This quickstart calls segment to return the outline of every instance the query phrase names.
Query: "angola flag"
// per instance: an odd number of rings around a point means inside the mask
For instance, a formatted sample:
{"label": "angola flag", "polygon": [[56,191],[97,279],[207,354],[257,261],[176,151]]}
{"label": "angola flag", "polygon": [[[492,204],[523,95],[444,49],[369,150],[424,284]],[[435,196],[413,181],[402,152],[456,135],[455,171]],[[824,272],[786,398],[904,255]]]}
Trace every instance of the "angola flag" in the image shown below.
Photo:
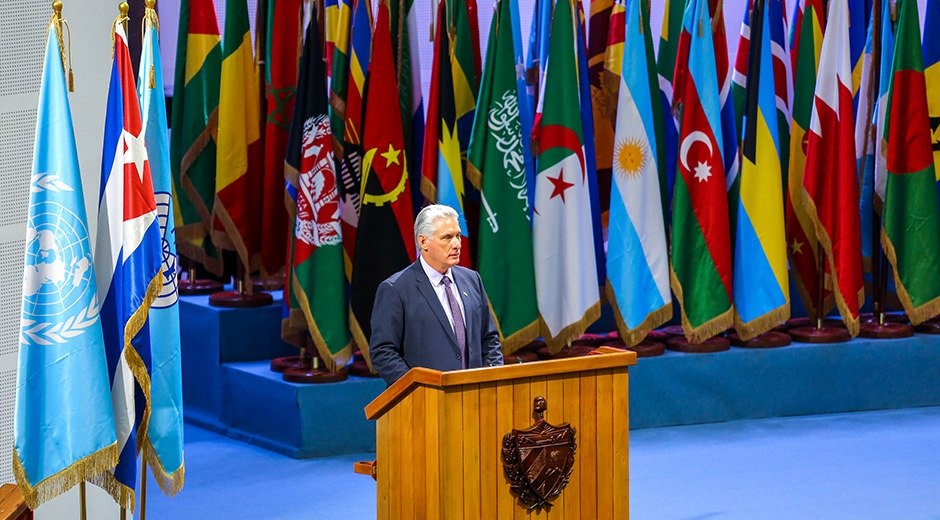
{"label": "angola flag", "polygon": [[[347,280],[351,281],[352,277],[354,252],[361,204],[360,196],[362,172],[361,168],[364,152],[362,148],[363,96],[372,45],[372,26],[371,3],[367,0],[355,0],[352,24],[347,89],[344,107],[344,122],[342,155],[339,159],[340,195],[342,200],[341,215],[345,269]],[[334,134],[334,142],[339,141],[338,137]]]}
{"label": "angola flag", "polygon": [[923,40],[924,70],[928,95],[928,105],[932,147],[937,185],[938,201],[940,201],[940,0],[928,0],[926,8]]}
{"label": "angola flag", "polygon": [[787,197],[785,201],[785,216],[788,250],[792,279],[805,307],[811,316],[826,314],[832,305],[831,293],[827,290],[824,295],[823,308],[817,309],[817,291],[820,283],[819,262],[819,247],[814,227],[807,213],[799,202],[805,165],[808,133],[813,107],[825,17],[821,0],[800,0],[794,18],[793,34],[790,46],[792,69],[794,77],[794,92],[792,110],[792,125],[789,155],[789,173],[787,177]]}
{"label": "angola flag", "polygon": [[447,31],[446,2],[441,2],[438,6],[432,75],[422,165],[421,186],[423,195],[427,200],[449,206],[456,210],[460,216],[458,220],[461,236],[460,266],[470,267],[471,252],[467,217],[464,209],[466,192],[464,170],[458,125],[454,73],[459,67],[453,57],[451,46],[453,36]]}
{"label": "angola flag", "polygon": [[928,110],[928,99],[923,67],[917,0],[902,0],[898,8],[900,12],[895,45],[884,135],[887,142],[887,176],[882,218],[881,240],[886,254],[894,269],[894,276],[899,298],[912,324],[916,325],[940,313],[940,211],[935,194],[935,178]]}
{"label": "angola flag", "polygon": [[177,245],[180,254],[203,265],[206,270],[220,276],[223,269],[220,253],[211,242],[211,215],[215,196],[216,154],[220,76],[222,56],[219,30],[213,0],[182,0],[180,5],[175,77],[171,121],[170,149]]}
{"label": "angola flag", "polygon": [[732,323],[732,272],[726,185],[722,157],[722,122],[720,115],[719,86],[707,0],[690,0],[684,15],[674,78],[674,99],[679,118],[679,145],[678,166],[673,198],[672,231],[671,284],[681,308],[683,329],[689,342],[700,343],[726,330]]}
{"label": "angola flag", "polygon": [[293,227],[291,294],[302,313],[314,344],[329,370],[334,371],[348,364],[352,351],[348,323],[348,312],[343,257],[339,191],[333,156],[326,86],[326,72],[321,53],[321,43],[317,23],[308,23],[298,83],[298,92],[288,148],[286,166],[297,190],[296,215]]}
{"label": "angola flag", "polygon": [[416,258],[411,197],[409,187],[407,158],[404,153],[405,143],[397,101],[398,87],[391,50],[392,41],[389,31],[389,10],[387,0],[382,0],[379,6],[365,98],[365,117],[363,133],[363,147],[365,151],[362,168],[361,208],[356,244],[351,294],[352,320],[351,326],[354,337],[371,367],[371,360],[368,355],[368,341],[372,331],[370,324],[375,293],[379,284],[389,276],[409,265]]}
{"label": "angola flag", "polygon": [[480,216],[478,242],[478,268],[486,290],[505,354],[510,354],[538,337],[538,312],[536,300],[532,234],[525,155],[529,153],[521,119],[520,100],[524,94],[516,80],[515,48],[511,20],[516,6],[513,0],[498,0],[491,25],[479,102],[489,110],[479,112],[475,120],[467,158],[468,176],[480,192],[483,211]]}
{"label": "angola flag", "polygon": [[748,73],[743,118],[742,169],[739,181],[739,196],[731,210],[737,214],[734,236],[734,288],[735,328],[742,341],[747,341],[769,330],[789,318],[789,285],[787,273],[786,242],[784,224],[780,129],[775,90],[776,82],[771,36],[772,12],[770,8],[772,0],[754,0],[751,20]]}
{"label": "angola flag", "polygon": [[297,66],[299,59],[301,39],[302,4],[301,0],[268,0],[266,25],[264,32],[264,76],[266,107],[266,120],[264,128],[263,182],[261,196],[261,224],[260,245],[262,273],[267,276],[275,275],[285,268],[285,244],[288,232],[288,215],[284,205],[284,160],[297,80]]}
{"label": "angola flag", "polygon": [[646,0],[629,0],[618,108],[613,156],[614,176],[611,197],[607,258],[607,295],[612,307],[620,335],[628,345],[636,345],[644,339],[651,329],[663,324],[672,317],[672,301],[669,288],[669,260],[661,202],[658,170],[663,167],[661,137],[656,131],[658,122],[660,129],[662,118],[647,7]]}
{"label": "angola flag", "polygon": [[573,339],[579,336],[599,317],[600,309],[597,267],[593,237],[593,224],[589,174],[586,158],[579,92],[575,8],[571,0],[559,0],[552,18],[549,58],[545,84],[543,112],[535,131],[538,152],[533,233],[537,298],[543,336],[550,350],[556,352]]}
{"label": "angola flag", "polygon": [[827,274],[830,278],[837,306],[851,335],[856,336],[859,331],[859,307],[863,300],[862,263],[861,258],[858,180],[856,170],[850,58],[849,51],[849,17],[846,0],[832,0],[829,5],[829,16],[822,47],[813,113],[808,134],[805,171],[802,180],[802,192],[799,202],[809,215],[826,259]]}
{"label": "angola flag", "polygon": [[[257,195],[262,189],[259,85],[253,55],[246,0],[226,0],[226,11],[220,95],[217,158],[216,193],[213,211],[213,241],[222,248],[235,251],[244,268],[245,277],[258,266],[260,258],[260,199]],[[246,291],[251,292],[251,284],[246,282]]]}

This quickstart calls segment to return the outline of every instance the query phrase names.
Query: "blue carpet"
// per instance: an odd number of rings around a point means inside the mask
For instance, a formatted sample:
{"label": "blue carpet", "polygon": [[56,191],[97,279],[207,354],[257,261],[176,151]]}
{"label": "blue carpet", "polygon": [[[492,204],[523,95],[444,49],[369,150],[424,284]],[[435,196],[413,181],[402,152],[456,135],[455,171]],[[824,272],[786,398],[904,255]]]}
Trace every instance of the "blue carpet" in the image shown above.
{"label": "blue carpet", "polygon": [[[940,406],[868,412],[747,420],[631,431],[631,518],[635,520],[786,519],[940,519]],[[152,480],[148,485],[148,519],[366,519],[375,517],[375,483],[368,477],[352,473],[352,462],[373,458],[370,453],[316,459],[296,460],[189,425],[186,430],[186,475],[184,491],[172,499],[164,498]]]}

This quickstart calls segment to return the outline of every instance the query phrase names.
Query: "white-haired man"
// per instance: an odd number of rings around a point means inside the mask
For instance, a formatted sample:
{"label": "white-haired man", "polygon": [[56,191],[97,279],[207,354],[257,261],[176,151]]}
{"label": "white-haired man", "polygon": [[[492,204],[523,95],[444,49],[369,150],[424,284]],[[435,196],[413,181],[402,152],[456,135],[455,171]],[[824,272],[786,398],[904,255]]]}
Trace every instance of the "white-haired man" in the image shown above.
{"label": "white-haired man", "polygon": [[444,371],[504,364],[500,343],[481,278],[475,271],[458,266],[461,248],[461,237],[456,210],[446,205],[431,205],[422,209],[415,220],[414,231],[419,257],[413,264],[383,281],[377,289],[371,321],[370,353],[373,367],[390,385],[413,367],[425,367]]}

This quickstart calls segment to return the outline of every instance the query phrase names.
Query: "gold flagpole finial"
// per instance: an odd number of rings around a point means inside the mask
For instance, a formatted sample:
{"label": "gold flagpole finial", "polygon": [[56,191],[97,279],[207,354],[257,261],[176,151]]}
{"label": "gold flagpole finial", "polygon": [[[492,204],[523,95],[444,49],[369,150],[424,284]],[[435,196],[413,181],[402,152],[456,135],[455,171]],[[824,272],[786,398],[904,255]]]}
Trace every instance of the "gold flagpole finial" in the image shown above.
{"label": "gold flagpole finial", "polygon": [[50,21],[50,30],[55,30],[60,52],[63,70],[67,76],[68,92],[74,92],[74,83],[73,74],[71,66],[70,45],[70,36],[69,39],[69,46],[66,50],[63,29],[63,25],[70,31],[68,24],[62,17],[62,9],[63,5],[61,0],[54,0],[52,6],[54,11]]}
{"label": "gold flagpole finial", "polygon": [[57,17],[61,17],[62,6],[62,2],[60,0],[56,0],[52,2],[52,6],[55,14]]}

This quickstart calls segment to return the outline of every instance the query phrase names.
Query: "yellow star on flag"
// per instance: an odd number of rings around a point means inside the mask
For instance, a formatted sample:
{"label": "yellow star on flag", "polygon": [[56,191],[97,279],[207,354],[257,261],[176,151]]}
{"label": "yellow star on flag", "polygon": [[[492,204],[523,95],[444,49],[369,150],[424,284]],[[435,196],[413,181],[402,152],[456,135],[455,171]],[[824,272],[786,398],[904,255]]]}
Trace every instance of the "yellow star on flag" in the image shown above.
{"label": "yellow star on flag", "polygon": [[795,238],[791,246],[792,252],[792,254],[796,255],[797,254],[802,254],[802,249],[803,243],[798,241]]}
{"label": "yellow star on flag", "polygon": [[380,154],[380,155],[386,159],[386,169],[391,164],[400,165],[399,158],[400,150],[395,150],[391,143],[389,143],[388,151]]}

